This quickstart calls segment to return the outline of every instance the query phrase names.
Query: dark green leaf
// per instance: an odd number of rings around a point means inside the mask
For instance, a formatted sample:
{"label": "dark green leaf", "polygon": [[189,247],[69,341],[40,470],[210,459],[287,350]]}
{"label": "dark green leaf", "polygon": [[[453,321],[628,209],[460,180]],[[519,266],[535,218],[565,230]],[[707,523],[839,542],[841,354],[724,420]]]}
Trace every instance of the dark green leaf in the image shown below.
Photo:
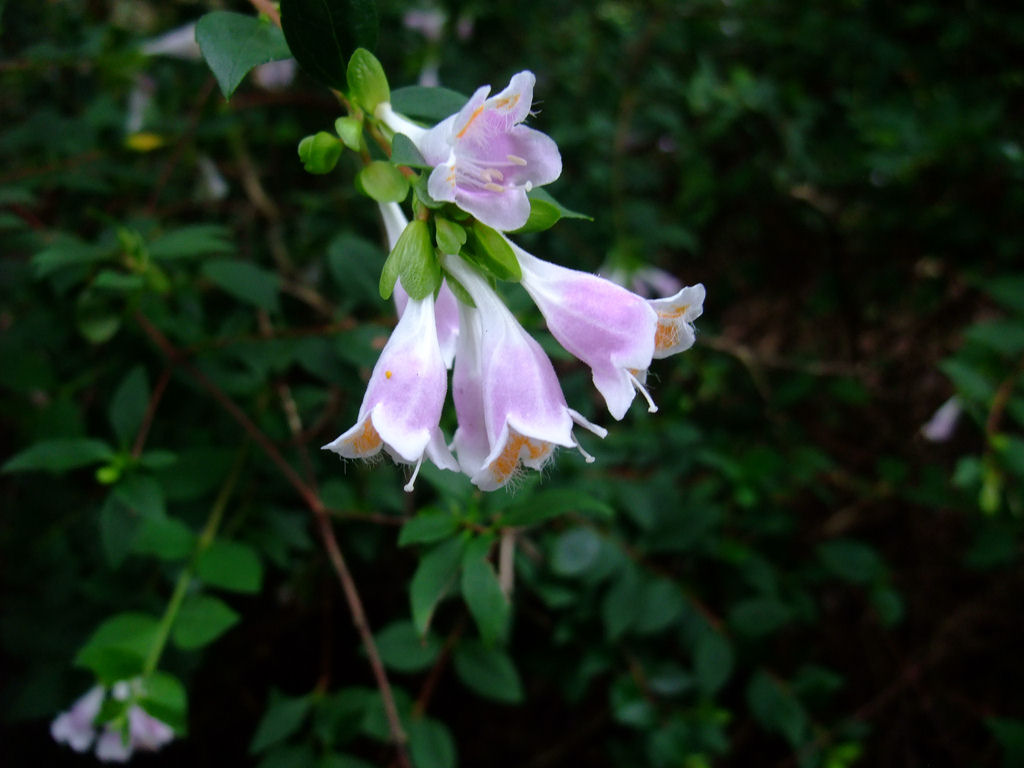
{"label": "dark green leaf", "polygon": [[455,743],[448,728],[441,721],[427,717],[421,717],[411,719],[407,726],[410,752],[415,768],[457,768],[457,757]]}
{"label": "dark green leaf", "polygon": [[285,740],[299,729],[309,712],[312,701],[309,696],[293,697],[285,696],[272,690],[269,704],[259,723],[249,748],[250,755],[265,751],[268,748]]}
{"label": "dark green leaf", "polygon": [[392,143],[392,152],[390,158],[392,164],[422,169],[431,167],[426,161],[412,140],[403,134],[395,134]]}
{"label": "dark green leaf", "polygon": [[1002,750],[1002,762],[1003,768],[1017,768],[1024,763],[1024,720],[1004,717],[988,717],[984,721]]}
{"label": "dark green leaf", "polygon": [[466,686],[483,697],[506,703],[513,704],[522,702],[524,695],[519,676],[509,656],[496,647],[487,647],[475,640],[465,639],[456,647],[453,656],[453,664],[458,677]]}
{"label": "dark green leaf", "polygon": [[497,575],[487,557],[491,541],[486,538],[478,538],[471,543],[464,555],[462,566],[461,588],[463,597],[476,623],[480,635],[486,644],[492,644],[501,640],[506,636],[511,612],[511,604],[501,588]]}
{"label": "dark green leaf", "polygon": [[733,666],[733,652],[727,638],[717,631],[709,628],[701,632],[697,639],[694,651],[694,669],[698,686],[705,694],[712,695],[716,693],[730,677]]}
{"label": "dark green leaf", "polygon": [[271,61],[289,58],[291,54],[280,29],[268,20],[227,11],[215,11],[202,16],[196,24],[195,38],[203,56],[214,75],[225,98],[229,98],[247,73],[256,66]]}
{"label": "dark green leaf", "polygon": [[91,264],[111,259],[115,256],[112,248],[85,243],[75,238],[67,236],[61,236],[46,248],[33,256],[31,262],[35,277],[40,279],[66,267],[80,265]]}
{"label": "dark green leaf", "polygon": [[114,569],[118,568],[127,556],[135,547],[142,525],[143,519],[112,492],[107,498],[99,512],[99,521],[100,542],[107,564]]}
{"label": "dark green leaf", "polygon": [[783,735],[792,747],[797,747],[802,741],[808,726],[807,714],[800,703],[789,690],[765,672],[759,670],[753,677],[747,690],[747,702],[754,717],[768,730]]}
{"label": "dark green leaf", "polygon": [[820,544],[817,549],[818,556],[825,568],[838,578],[851,583],[865,584],[880,578],[886,573],[885,565],[876,551],[863,543],[848,539],[837,539]]}
{"label": "dark green leaf", "polygon": [[122,447],[126,447],[134,440],[145,415],[150,396],[149,383],[145,368],[141,366],[134,366],[122,380],[111,401],[109,412],[109,419],[114,432]]}
{"label": "dark green leaf", "polygon": [[249,593],[258,593],[262,583],[262,566],[256,551],[251,547],[240,542],[217,539],[200,555],[196,567],[197,576],[208,585],[228,590]]}
{"label": "dark green leaf", "polygon": [[425,634],[436,606],[449,590],[455,582],[462,556],[464,542],[461,537],[448,540],[426,554],[421,560],[411,581],[410,590],[411,607],[413,620],[416,629],[421,635]]}
{"label": "dark green leaf", "polygon": [[59,438],[37,442],[10,458],[2,467],[2,473],[42,470],[57,474],[76,468],[110,460],[114,455],[113,449],[103,441],[85,438]]}
{"label": "dark green leaf", "polygon": [[173,728],[178,735],[183,735],[186,729],[187,719],[187,693],[182,683],[172,675],[157,671],[143,681],[143,691],[139,701],[140,706],[149,714]]}
{"label": "dark green leaf", "polygon": [[121,613],[103,622],[92,635],[76,656],[75,665],[92,670],[103,682],[110,684],[139,675],[158,633],[159,623],[156,619],[146,614],[136,613]]}
{"label": "dark green leaf", "polygon": [[567,531],[561,534],[556,541],[552,552],[551,563],[552,570],[559,575],[570,577],[580,576],[595,564],[601,551],[601,540],[597,533],[588,527],[579,527]]}
{"label": "dark green leaf", "polygon": [[387,667],[396,671],[406,673],[418,672],[428,668],[433,664],[441,649],[441,644],[435,636],[429,633],[422,637],[410,621],[398,621],[389,625],[379,632],[376,638],[377,647],[383,662]]}
{"label": "dark green leaf", "polygon": [[468,101],[467,97],[453,90],[439,87],[408,86],[392,90],[391,95],[391,104],[396,111],[408,117],[421,119],[432,123],[436,123],[458,112]]}
{"label": "dark green leaf", "polygon": [[774,632],[790,620],[791,614],[787,606],[776,599],[770,598],[753,598],[739,603],[729,612],[729,623],[739,632],[752,636],[761,636]]}
{"label": "dark green leaf", "polygon": [[431,508],[423,510],[415,517],[411,518],[402,526],[398,540],[398,547],[404,547],[414,544],[431,543],[447,538],[457,530],[457,518],[450,513]]}
{"label": "dark green leaf", "polygon": [[614,510],[605,503],[578,489],[550,489],[536,492],[528,495],[520,502],[516,502],[502,514],[502,524],[508,526],[522,526],[531,525],[572,512],[589,515],[602,519],[611,519],[614,515]]}
{"label": "dark green leaf", "polygon": [[149,257],[159,260],[177,260],[232,253],[235,249],[230,231],[226,227],[216,224],[199,224],[180,227],[167,230],[148,245]]}
{"label": "dark green leaf", "polygon": [[167,517],[151,517],[141,520],[137,534],[130,549],[137,554],[145,554],[171,561],[184,559],[191,554],[195,546],[196,536],[190,527],[178,519]]}
{"label": "dark green leaf", "polygon": [[125,477],[113,490],[113,495],[120,501],[134,514],[144,518],[151,517],[166,517],[166,508],[165,499],[161,485],[151,476],[134,473]]}
{"label": "dark green leaf", "polygon": [[289,48],[303,69],[322,84],[343,91],[347,85],[347,65],[357,46],[372,50],[376,46],[378,31],[377,9],[374,0],[281,0],[280,5],[282,29]]}
{"label": "dark green leaf", "polygon": [[567,208],[560,203],[543,188],[537,187],[529,191],[528,196],[530,200],[530,215],[525,225],[515,232],[520,233],[542,231],[548,229],[563,218],[578,219],[593,221],[592,217],[586,215]]}
{"label": "dark green leaf", "polygon": [[236,298],[271,312],[279,312],[278,296],[279,286],[278,276],[272,272],[244,261],[218,259],[205,262],[202,267],[202,273],[209,280]]}
{"label": "dark green leaf", "polygon": [[212,596],[199,594],[187,598],[181,606],[172,631],[172,637],[177,647],[188,650],[201,647],[213,641],[233,626],[239,619],[239,615],[222,601]]}

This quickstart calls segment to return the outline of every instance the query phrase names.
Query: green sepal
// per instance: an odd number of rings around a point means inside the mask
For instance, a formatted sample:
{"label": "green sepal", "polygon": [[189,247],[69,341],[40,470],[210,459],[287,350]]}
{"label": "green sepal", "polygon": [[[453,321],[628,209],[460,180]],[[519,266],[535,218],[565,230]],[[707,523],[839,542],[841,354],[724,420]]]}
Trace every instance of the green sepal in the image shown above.
{"label": "green sepal", "polygon": [[353,53],[349,61],[346,74],[350,96],[368,113],[372,115],[378,104],[390,101],[390,90],[385,73],[378,59],[368,50],[364,48],[357,48]]}
{"label": "green sepal", "polygon": [[521,268],[510,245],[497,231],[478,221],[474,221],[472,228],[473,239],[470,246],[476,261],[496,278],[502,280],[519,282],[522,276]]}
{"label": "green sepal", "polygon": [[334,169],[343,150],[343,144],[337,137],[325,131],[321,131],[314,135],[303,138],[298,145],[298,153],[306,171],[315,174],[325,174]]}
{"label": "green sepal", "polygon": [[382,271],[379,289],[382,299],[388,299],[392,294],[395,282],[400,279],[402,286],[412,299],[417,300],[424,298],[438,289],[441,281],[440,267],[436,258],[427,222],[414,219],[403,231],[385,263]]}
{"label": "green sepal", "polygon": [[363,128],[362,121],[356,118],[347,116],[343,116],[338,118],[335,122],[335,130],[345,146],[355,151],[360,151],[363,145],[363,141],[362,132]]}
{"label": "green sepal", "polygon": [[408,180],[396,167],[385,161],[373,161],[364,167],[356,177],[357,188],[369,197],[380,203],[403,202],[408,195],[410,185]]}
{"label": "green sepal", "polygon": [[467,306],[475,308],[476,304],[469,293],[459,281],[451,273],[445,272],[445,278],[449,288],[458,300]]}
{"label": "green sepal", "polygon": [[467,234],[465,229],[459,225],[439,216],[435,216],[436,236],[436,244],[443,254],[458,254],[462,247],[467,242]]}
{"label": "green sepal", "polygon": [[593,222],[593,218],[565,207],[545,190],[541,188],[533,188],[528,194],[530,202],[530,214],[526,224],[513,232],[521,233],[542,231],[548,229],[563,218],[581,219]]}
{"label": "green sepal", "polygon": [[415,168],[424,169],[432,167],[424,158],[412,140],[406,135],[399,133],[394,135],[392,143],[392,150],[390,158],[390,162],[395,165],[402,165]]}

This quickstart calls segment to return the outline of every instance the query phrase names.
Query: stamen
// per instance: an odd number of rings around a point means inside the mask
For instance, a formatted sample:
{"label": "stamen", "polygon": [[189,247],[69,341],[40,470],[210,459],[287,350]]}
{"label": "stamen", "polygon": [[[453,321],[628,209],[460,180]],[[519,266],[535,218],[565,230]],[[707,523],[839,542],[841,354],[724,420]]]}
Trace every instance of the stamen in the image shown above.
{"label": "stamen", "polygon": [[417,461],[412,476],[408,482],[403,488],[404,492],[412,492],[414,488],[414,484],[423,461],[423,456],[422,454]]}
{"label": "stamen", "polygon": [[658,408],[649,394],[647,390],[632,371],[627,371],[627,375],[632,382],[635,388],[641,393],[648,403],[649,407],[648,409],[649,413],[656,413]]}
{"label": "stamen", "polygon": [[577,439],[573,436],[572,438],[576,448],[584,458],[586,463],[590,464],[595,462],[595,457],[587,452],[582,446]]}
{"label": "stamen", "polygon": [[505,188],[500,185],[493,182],[489,182],[484,185],[484,188],[490,191],[499,193],[505,191]]}
{"label": "stamen", "polygon": [[607,436],[607,430],[604,428],[591,422],[580,414],[580,413],[572,409],[567,409],[573,421],[577,424],[585,428],[602,439]]}
{"label": "stamen", "polygon": [[520,166],[526,166],[528,161],[524,158],[513,154],[508,154],[506,157],[508,161],[515,165]]}
{"label": "stamen", "polygon": [[490,181],[495,180],[500,181],[504,181],[504,174],[498,170],[493,168],[489,168],[484,171],[482,175],[484,176],[485,180]]}

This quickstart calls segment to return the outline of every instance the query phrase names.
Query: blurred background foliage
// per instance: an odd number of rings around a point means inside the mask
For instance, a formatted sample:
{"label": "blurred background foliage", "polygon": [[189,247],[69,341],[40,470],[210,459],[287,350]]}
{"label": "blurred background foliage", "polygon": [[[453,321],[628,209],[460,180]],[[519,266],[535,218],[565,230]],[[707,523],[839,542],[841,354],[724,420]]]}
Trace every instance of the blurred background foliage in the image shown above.
{"label": "blurred background foliage", "polygon": [[[1010,4],[743,1],[439,3],[448,15],[439,42],[402,23],[409,4],[382,0],[379,55],[393,86],[411,84],[436,62],[442,84],[465,94],[526,68],[538,73],[536,125],[559,142],[566,167],[551,193],[595,222],[571,221],[522,241],[541,257],[585,270],[658,267],[709,290],[696,348],[652,368],[657,415],[636,407],[593,450],[595,465],[568,455],[512,493],[474,494],[465,478],[429,470],[410,497],[391,463],[344,466],[315,449],[352,424],[369,370],[394,320],[375,288],[385,251],[374,205],[350,184],[359,162],[350,153],[329,176],[306,175],[295,152],[301,136],[330,128],[340,111],[330,93],[300,72],[287,86],[264,88],[251,75],[226,103],[203,62],[142,53],[141,44],[219,7],[252,13],[247,3],[72,0],[1,3],[0,42],[0,407],[4,464],[0,534],[3,746],[11,765],[90,761],[50,742],[47,723],[93,683],[73,660],[102,620],[126,610],[161,616],[184,565],[194,576],[161,666],[188,688],[188,736],[142,762],[154,765],[387,766],[391,754],[372,677],[308,511],[274,464],[202,381],[231,399],[329,506],[393,681],[417,768],[436,766],[901,766],[1015,766],[1024,764],[1021,519],[1024,509],[1024,134],[1024,15]],[[481,617],[472,579],[492,532],[505,524],[518,526],[512,616]],[[588,375],[563,354],[556,361],[570,404],[604,423]],[[460,568],[465,578],[435,613],[424,645],[410,623],[410,581],[423,607]],[[542,320],[516,288],[508,298],[538,330]]]}

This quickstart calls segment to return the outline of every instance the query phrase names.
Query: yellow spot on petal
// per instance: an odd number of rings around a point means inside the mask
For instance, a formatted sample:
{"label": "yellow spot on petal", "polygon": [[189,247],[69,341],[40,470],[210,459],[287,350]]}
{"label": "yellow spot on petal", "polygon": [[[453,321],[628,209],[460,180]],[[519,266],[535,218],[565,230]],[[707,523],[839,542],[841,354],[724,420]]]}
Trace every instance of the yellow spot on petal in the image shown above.
{"label": "yellow spot on petal", "polygon": [[386,379],[391,379],[393,374],[392,375],[392,371],[388,370],[386,372],[385,370],[385,375]]}
{"label": "yellow spot on petal", "polygon": [[484,112],[484,105],[480,105],[472,114],[461,130],[456,134],[456,138],[461,139],[475,120]]}
{"label": "yellow spot on petal", "polygon": [[659,318],[665,319],[680,318],[687,312],[690,306],[689,304],[686,304],[666,310],[658,311]]}
{"label": "yellow spot on petal", "polygon": [[382,441],[380,437],[372,423],[372,420],[368,417],[365,421],[362,429],[360,432],[346,440],[347,445],[351,448],[352,453],[359,456],[366,456],[374,453],[381,447]]}
{"label": "yellow spot on petal", "polygon": [[673,348],[678,343],[679,335],[679,328],[674,322],[662,322],[659,320],[655,338],[655,345],[657,350],[662,351]]}
{"label": "yellow spot on petal", "polygon": [[515,94],[511,97],[503,97],[495,101],[496,108],[511,111],[517,104],[520,98],[520,94]]}

